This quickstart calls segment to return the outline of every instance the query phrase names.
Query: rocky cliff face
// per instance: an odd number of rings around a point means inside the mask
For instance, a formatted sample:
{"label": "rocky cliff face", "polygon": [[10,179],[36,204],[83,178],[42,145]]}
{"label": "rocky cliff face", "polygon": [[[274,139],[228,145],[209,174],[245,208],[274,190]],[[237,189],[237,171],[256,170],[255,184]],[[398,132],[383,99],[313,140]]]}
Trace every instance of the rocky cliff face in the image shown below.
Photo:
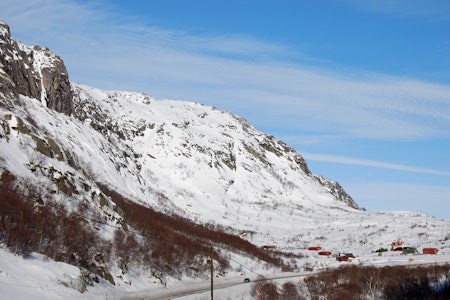
{"label": "rocky cliff face", "polygon": [[345,204],[349,206],[354,208],[359,209],[359,207],[351,197],[351,196],[347,194],[347,193],[338,182],[332,181],[322,176],[318,175],[313,175],[321,185],[328,189],[329,193],[333,195]]}
{"label": "rocky cliff face", "polygon": [[47,107],[70,116],[73,110],[73,105],[72,101],[73,95],[67,71],[63,62],[59,57],[49,51],[49,49],[36,46],[30,47],[24,45],[11,38],[9,26],[0,21],[0,99],[3,104],[7,104],[8,99],[18,99],[19,94],[40,100]]}

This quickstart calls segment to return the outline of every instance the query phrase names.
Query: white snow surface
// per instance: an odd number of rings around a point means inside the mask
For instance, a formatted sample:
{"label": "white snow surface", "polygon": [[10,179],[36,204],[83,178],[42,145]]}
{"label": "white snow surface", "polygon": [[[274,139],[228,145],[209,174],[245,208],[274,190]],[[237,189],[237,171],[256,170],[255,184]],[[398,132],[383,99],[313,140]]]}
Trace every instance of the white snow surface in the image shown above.
{"label": "white snow surface", "polygon": [[[379,257],[372,253],[381,247],[389,248],[392,241],[403,240],[406,246],[439,248],[439,254],[414,256],[415,260],[448,261],[450,253],[450,221],[436,218],[415,212],[365,211],[353,208],[333,195],[312,176],[304,172],[295,161],[301,156],[281,142],[255,129],[244,120],[229,113],[195,103],[171,100],[158,100],[141,93],[101,90],[73,83],[77,113],[83,121],[49,110],[41,101],[21,96],[20,103],[13,103],[15,109],[0,107],[0,172],[8,170],[27,181],[38,185],[44,190],[57,190],[52,179],[61,176],[71,179],[79,192],[69,197],[61,192],[53,194],[54,199],[66,205],[67,209],[74,209],[79,202],[91,199],[90,208],[100,214],[108,213],[116,218],[108,218],[107,225],[115,226],[120,217],[110,207],[100,206],[92,196],[92,190],[99,192],[94,181],[105,183],[132,200],[164,212],[173,212],[200,223],[214,223],[230,227],[233,232],[259,246],[272,245],[278,250],[305,255],[296,262],[300,269],[339,265],[333,258],[319,257],[316,252],[307,251],[307,246],[319,246],[334,253],[351,252],[358,256],[357,263],[381,264],[409,263],[409,258],[389,252],[386,257]],[[61,284],[80,275],[77,268],[49,260],[36,254],[26,260],[0,249],[0,298],[7,294],[8,299],[32,299],[89,298],[119,298],[131,292],[166,289],[142,273],[133,273],[126,279],[113,286],[103,282],[90,288],[83,294]],[[263,264],[231,253],[235,263],[227,276],[238,277],[279,272],[268,268]],[[42,139],[51,138],[62,150],[60,154],[50,157],[36,150],[36,140],[22,130],[24,126],[28,128],[38,127],[40,131],[32,133]],[[193,278],[180,280],[169,278],[168,287],[192,284]],[[111,238],[112,229],[105,225],[99,232],[105,238]],[[83,184],[92,187],[88,195]],[[76,163],[68,164],[69,158]]]}

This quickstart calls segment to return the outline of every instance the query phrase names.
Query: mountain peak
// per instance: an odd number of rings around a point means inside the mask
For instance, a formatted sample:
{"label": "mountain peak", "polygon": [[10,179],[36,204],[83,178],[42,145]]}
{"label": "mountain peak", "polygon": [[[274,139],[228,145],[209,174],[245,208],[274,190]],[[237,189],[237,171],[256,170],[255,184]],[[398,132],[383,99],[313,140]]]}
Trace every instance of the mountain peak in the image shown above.
{"label": "mountain peak", "polygon": [[47,48],[42,48],[38,46],[30,47],[23,44],[11,38],[9,26],[5,23],[0,21],[0,74],[2,75],[0,79],[0,100],[5,103],[10,99],[17,99],[21,95],[40,100],[45,106],[56,111],[71,115],[73,108],[73,104],[72,100],[73,96],[68,74],[64,63],[61,58],[54,54]]}
{"label": "mountain peak", "polygon": [[1,19],[0,22],[0,40],[3,41],[9,42],[10,38],[11,38],[10,34],[10,30],[9,25],[4,22]]}

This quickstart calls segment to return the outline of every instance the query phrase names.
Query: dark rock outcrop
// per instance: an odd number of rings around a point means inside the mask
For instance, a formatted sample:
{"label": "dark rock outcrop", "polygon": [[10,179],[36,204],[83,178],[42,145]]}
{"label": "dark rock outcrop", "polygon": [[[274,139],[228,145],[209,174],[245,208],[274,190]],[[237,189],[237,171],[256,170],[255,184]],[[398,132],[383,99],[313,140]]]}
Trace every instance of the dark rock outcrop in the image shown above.
{"label": "dark rock outcrop", "polygon": [[72,114],[73,110],[73,94],[69,80],[68,74],[63,61],[56,55],[50,52],[48,48],[33,47],[29,47],[11,38],[9,26],[5,23],[0,21],[0,99],[5,105],[11,99],[17,99],[22,95],[41,100],[45,106],[49,108],[68,115]]}
{"label": "dark rock outcrop", "polygon": [[313,176],[320,184],[328,189],[329,193],[330,193],[336,197],[336,198],[344,203],[349,206],[356,209],[360,209],[359,207],[349,194],[346,192],[338,182],[330,180],[322,176],[318,175],[313,175]]}
{"label": "dark rock outcrop", "polygon": [[0,21],[0,64],[1,83],[0,90],[6,97],[14,96],[15,99],[20,94],[30,97],[36,98],[40,98],[41,90],[33,71],[32,64],[25,52],[19,49],[17,42],[11,39],[9,27],[8,25]]}

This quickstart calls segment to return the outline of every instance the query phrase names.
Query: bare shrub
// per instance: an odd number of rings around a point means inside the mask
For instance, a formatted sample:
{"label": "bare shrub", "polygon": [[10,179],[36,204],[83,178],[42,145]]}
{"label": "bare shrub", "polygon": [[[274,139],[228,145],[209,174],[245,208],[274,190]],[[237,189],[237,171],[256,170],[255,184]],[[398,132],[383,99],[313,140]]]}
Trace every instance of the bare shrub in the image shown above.
{"label": "bare shrub", "polygon": [[280,299],[280,294],[278,293],[278,289],[276,284],[261,276],[258,276],[257,280],[253,283],[250,293],[251,296],[257,298],[261,300],[276,300]]}
{"label": "bare shrub", "polygon": [[211,245],[218,245],[222,248],[242,252],[266,262],[272,265],[281,267],[287,270],[291,269],[290,265],[285,264],[277,254],[268,252],[235,235],[226,232],[226,228],[209,224],[196,224],[189,220],[176,215],[168,215],[129,200],[106,186],[98,183],[103,193],[108,196],[117,206],[116,210],[120,211],[126,223],[139,232],[142,236],[141,246],[145,245],[145,249],[152,252],[145,255],[145,264],[150,267],[156,268],[169,274],[178,274],[183,273],[197,275],[204,274],[210,265],[206,263],[212,255],[217,263],[215,267],[217,272],[221,272],[229,267],[228,259],[215,250],[211,251]]}
{"label": "bare shrub", "polygon": [[301,296],[300,297],[298,286],[292,282],[287,282],[282,285],[281,295],[280,296],[280,300],[304,300],[305,298]]}
{"label": "bare shrub", "polygon": [[329,269],[317,275],[306,278],[304,282],[304,286],[308,292],[311,299],[359,299],[363,298],[376,299],[447,299],[450,292],[450,266],[445,265],[441,266],[428,266],[424,267],[402,266],[389,266],[377,268],[372,266],[348,266],[335,269]]}
{"label": "bare shrub", "polygon": [[305,279],[304,282],[308,292],[312,300],[319,299],[320,295],[322,295],[323,287],[323,283],[320,277],[318,276],[312,276]]}
{"label": "bare shrub", "polygon": [[69,214],[62,205],[51,202],[44,203],[39,195],[35,193],[35,189],[18,192],[14,187],[14,179],[3,175],[0,179],[0,240],[13,252],[27,257],[31,252],[42,253],[56,260],[66,262],[92,271],[94,259],[108,242],[102,240],[82,216],[75,214]]}

